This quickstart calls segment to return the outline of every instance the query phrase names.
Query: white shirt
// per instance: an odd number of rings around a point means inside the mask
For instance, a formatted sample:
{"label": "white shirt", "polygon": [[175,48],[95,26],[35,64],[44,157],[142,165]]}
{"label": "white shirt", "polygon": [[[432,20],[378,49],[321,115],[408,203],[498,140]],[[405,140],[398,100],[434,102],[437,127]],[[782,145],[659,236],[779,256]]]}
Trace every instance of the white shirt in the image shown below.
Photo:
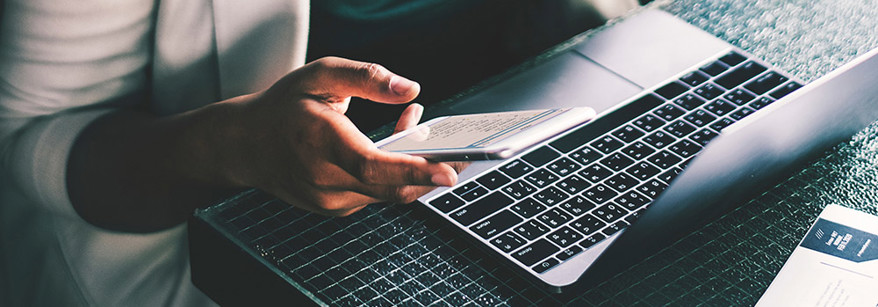
{"label": "white shirt", "polygon": [[290,70],[303,64],[307,37],[308,2],[304,0],[274,0],[252,1],[222,0],[102,0],[57,1],[47,0],[6,0],[0,28],[0,306],[193,306],[214,304],[190,282],[185,225],[150,234],[134,234],[109,231],[92,226],[79,217],[68,199],[66,185],[66,159],[78,133],[96,118],[113,110],[145,102],[158,114],[170,114],[192,109],[215,101],[263,89]]}

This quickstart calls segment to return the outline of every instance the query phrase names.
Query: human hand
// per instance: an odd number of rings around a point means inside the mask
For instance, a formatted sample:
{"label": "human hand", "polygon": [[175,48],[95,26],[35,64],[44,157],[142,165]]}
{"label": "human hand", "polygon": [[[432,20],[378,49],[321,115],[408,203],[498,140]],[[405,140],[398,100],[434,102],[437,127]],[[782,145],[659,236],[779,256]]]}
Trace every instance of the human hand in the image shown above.
{"label": "human hand", "polygon": [[[420,157],[382,151],[345,116],[351,97],[355,96],[379,102],[397,104],[409,102],[418,95],[420,88],[418,84],[394,74],[379,65],[330,57],[320,59],[290,73],[266,91],[230,100],[239,105],[241,114],[230,128],[231,140],[229,160],[233,161],[226,173],[232,182],[241,185],[257,187],[292,205],[326,215],[346,216],[372,203],[384,201],[409,203],[438,186],[451,186],[457,182],[457,174],[451,164],[432,162]],[[411,105],[403,112],[397,125],[397,132],[417,124],[423,109],[418,105]]]}

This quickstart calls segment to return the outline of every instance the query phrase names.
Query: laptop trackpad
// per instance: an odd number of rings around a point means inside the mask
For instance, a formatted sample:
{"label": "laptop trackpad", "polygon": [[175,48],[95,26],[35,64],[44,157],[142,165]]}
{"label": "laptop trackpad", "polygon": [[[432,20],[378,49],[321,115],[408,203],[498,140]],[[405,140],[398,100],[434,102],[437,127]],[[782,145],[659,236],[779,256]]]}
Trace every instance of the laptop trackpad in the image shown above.
{"label": "laptop trackpad", "polygon": [[580,55],[574,52],[566,52],[528,71],[524,72],[462,100],[449,107],[452,113],[472,113],[587,106],[599,113],[640,92],[642,89]]}

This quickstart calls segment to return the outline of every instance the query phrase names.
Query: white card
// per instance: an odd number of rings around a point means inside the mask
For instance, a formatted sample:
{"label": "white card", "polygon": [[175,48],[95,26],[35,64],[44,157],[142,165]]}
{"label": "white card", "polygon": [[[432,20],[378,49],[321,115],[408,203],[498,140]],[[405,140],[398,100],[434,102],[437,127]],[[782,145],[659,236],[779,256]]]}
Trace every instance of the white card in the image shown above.
{"label": "white card", "polygon": [[829,205],[823,211],[794,251],[757,304],[758,306],[878,306],[878,216],[835,205]]}

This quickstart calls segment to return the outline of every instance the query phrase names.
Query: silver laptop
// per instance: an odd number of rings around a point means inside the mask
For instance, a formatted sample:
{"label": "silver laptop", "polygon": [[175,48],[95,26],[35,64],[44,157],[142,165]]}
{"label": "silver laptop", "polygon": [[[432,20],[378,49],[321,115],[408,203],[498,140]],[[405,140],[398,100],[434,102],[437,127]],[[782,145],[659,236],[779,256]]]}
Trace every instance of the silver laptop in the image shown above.
{"label": "silver laptop", "polygon": [[804,87],[800,80],[661,10],[647,10],[592,36],[588,40],[538,66],[430,113],[428,117],[450,114],[588,106],[597,110],[598,118],[516,156],[502,161],[475,162],[461,174],[456,187],[436,189],[418,200],[458,229],[466,236],[529,279],[557,291],[600,282],[733,208],[785,175],[788,170],[844,140],[878,118],[878,56],[872,52]]}

